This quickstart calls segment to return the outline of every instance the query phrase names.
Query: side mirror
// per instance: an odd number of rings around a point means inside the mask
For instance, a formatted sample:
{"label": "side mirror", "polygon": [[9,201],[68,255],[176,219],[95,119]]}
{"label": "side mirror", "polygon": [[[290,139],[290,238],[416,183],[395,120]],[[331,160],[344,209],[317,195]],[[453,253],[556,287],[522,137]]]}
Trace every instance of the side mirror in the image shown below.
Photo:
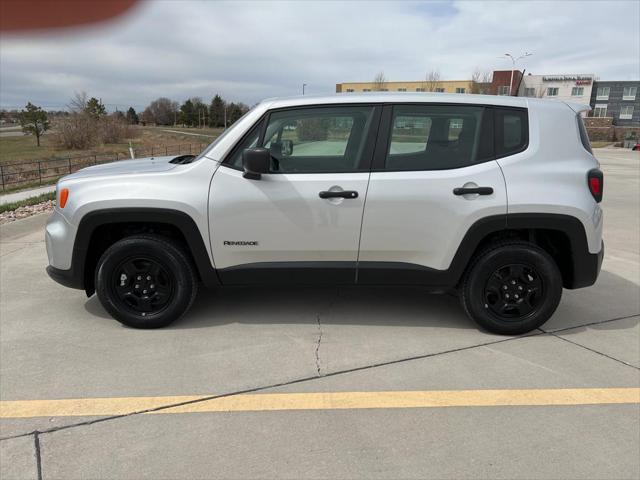
{"label": "side mirror", "polygon": [[243,164],[244,172],[243,177],[254,180],[258,180],[261,178],[261,174],[265,174],[269,172],[271,160],[271,154],[269,150],[265,148],[250,148],[244,150],[242,155],[243,157]]}

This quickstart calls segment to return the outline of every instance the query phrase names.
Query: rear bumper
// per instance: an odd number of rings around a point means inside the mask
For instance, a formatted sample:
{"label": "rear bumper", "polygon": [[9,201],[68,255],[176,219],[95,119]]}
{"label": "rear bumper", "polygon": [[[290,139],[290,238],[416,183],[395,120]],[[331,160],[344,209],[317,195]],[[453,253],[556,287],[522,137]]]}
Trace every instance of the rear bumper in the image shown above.
{"label": "rear bumper", "polygon": [[572,281],[570,285],[567,285],[567,288],[572,289],[587,287],[593,285],[596,281],[601,270],[605,250],[604,247],[604,242],[602,242],[600,252],[593,254],[586,252],[580,255],[575,252],[574,265],[574,273]]}

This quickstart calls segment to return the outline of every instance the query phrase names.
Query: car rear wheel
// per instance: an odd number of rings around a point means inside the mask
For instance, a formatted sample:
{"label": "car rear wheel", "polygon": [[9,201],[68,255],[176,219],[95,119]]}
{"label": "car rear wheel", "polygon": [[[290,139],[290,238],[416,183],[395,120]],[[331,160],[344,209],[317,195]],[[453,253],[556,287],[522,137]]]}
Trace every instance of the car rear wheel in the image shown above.
{"label": "car rear wheel", "polygon": [[190,258],[179,244],[167,238],[151,235],[140,235],[123,239],[110,246],[101,257],[98,263],[95,282],[97,295],[104,308],[118,321],[128,326],[136,328],[158,328],[168,325],[184,314],[190,307],[196,296],[198,283],[196,274]]}
{"label": "car rear wheel", "polygon": [[467,315],[483,328],[494,333],[509,335],[523,334],[539,327],[549,319],[558,306],[562,293],[562,279],[561,274],[554,260],[547,252],[535,245],[527,242],[514,241],[500,243],[492,246],[480,253],[465,275],[461,290],[462,303]]}

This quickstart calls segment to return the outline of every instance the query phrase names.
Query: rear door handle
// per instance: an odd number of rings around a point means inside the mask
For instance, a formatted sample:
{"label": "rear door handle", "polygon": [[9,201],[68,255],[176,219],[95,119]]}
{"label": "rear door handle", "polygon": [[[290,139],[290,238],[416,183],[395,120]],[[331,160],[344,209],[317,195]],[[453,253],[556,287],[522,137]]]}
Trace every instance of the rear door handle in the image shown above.
{"label": "rear door handle", "polygon": [[487,195],[491,195],[494,191],[492,187],[460,187],[453,190],[454,195],[460,196],[461,195],[472,194]]}
{"label": "rear door handle", "polygon": [[323,199],[336,198],[340,198],[353,199],[358,198],[358,191],[319,191],[319,197]]}

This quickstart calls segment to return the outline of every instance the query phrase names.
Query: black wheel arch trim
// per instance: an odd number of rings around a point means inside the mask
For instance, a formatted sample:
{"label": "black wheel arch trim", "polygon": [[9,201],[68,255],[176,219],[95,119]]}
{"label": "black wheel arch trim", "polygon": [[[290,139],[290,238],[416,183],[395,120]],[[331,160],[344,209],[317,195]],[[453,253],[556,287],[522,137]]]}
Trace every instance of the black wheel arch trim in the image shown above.
{"label": "black wheel arch trim", "polygon": [[83,216],[78,227],[73,249],[71,266],[70,270],[62,270],[51,267],[46,270],[52,278],[65,286],[78,289],[85,289],[88,295],[93,293],[92,282],[87,281],[87,276],[94,273],[85,271],[90,239],[97,228],[103,225],[140,222],[145,223],[167,224],[176,228],[181,232],[188,246],[197,270],[204,285],[208,287],[214,287],[220,284],[216,270],[213,266],[204,242],[205,241],[195,222],[188,214],[177,210],[157,208],[116,208],[92,211]]}

